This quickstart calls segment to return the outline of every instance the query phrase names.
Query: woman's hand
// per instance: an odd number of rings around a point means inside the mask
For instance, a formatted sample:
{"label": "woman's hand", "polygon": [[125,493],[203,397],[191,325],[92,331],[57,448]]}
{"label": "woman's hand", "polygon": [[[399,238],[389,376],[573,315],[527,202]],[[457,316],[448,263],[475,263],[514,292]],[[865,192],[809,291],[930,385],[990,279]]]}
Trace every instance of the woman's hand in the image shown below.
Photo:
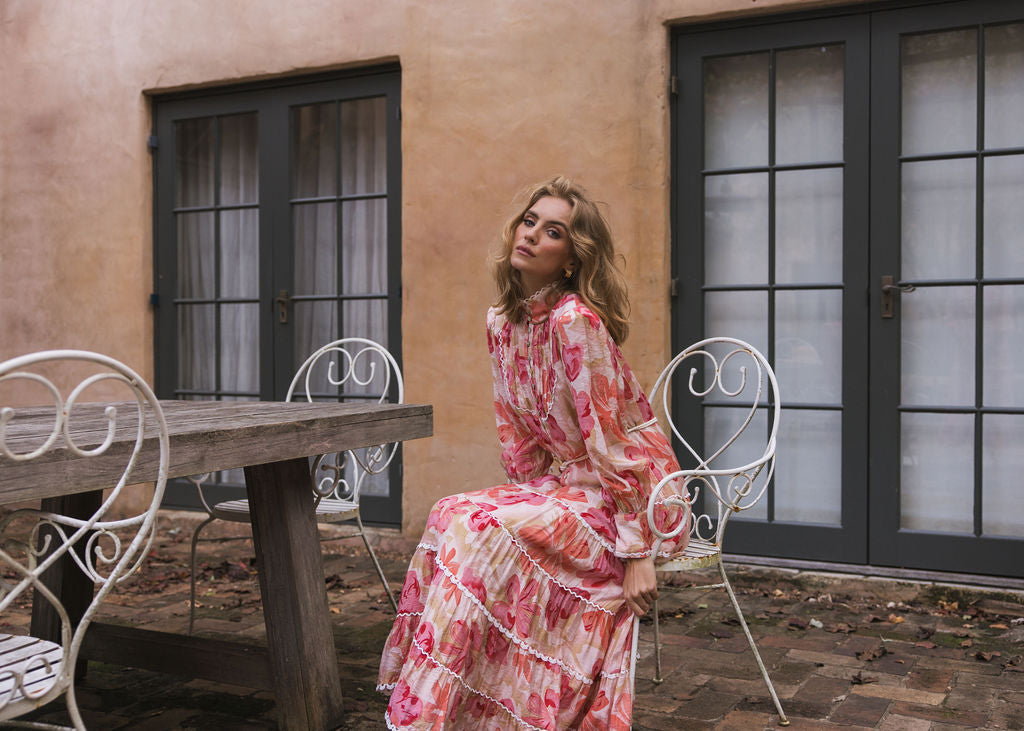
{"label": "woman's hand", "polygon": [[646,558],[624,559],[625,572],[623,584],[623,590],[626,604],[637,617],[645,615],[658,597],[656,576],[653,557]]}

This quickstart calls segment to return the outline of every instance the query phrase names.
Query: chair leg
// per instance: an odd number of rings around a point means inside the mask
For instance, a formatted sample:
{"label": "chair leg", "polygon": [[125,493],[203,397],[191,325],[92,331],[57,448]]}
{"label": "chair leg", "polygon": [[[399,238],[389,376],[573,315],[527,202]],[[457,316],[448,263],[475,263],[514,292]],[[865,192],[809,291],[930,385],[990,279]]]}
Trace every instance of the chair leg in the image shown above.
{"label": "chair leg", "polygon": [[372,548],[369,543],[360,517],[357,511],[355,518],[359,528],[359,533],[372,560],[383,586],[396,614],[398,613],[398,607],[397,602],[388,584],[387,579]]}
{"label": "chair leg", "polygon": [[78,731],[86,731],[86,727],[84,723],[79,710],[75,693],[75,687],[73,681],[65,693],[65,703],[74,728]]}
{"label": "chair leg", "polygon": [[718,566],[724,585],[758,666],[780,717],[779,726],[788,726],[790,722],[783,711],[780,701],[748,627],[743,614],[724,569],[723,565],[719,562]]}
{"label": "chair leg", "polygon": [[655,672],[652,680],[656,684],[660,684],[663,682],[661,662],[661,648],[658,606],[658,600],[655,598],[653,606],[655,657]]}
{"label": "chair leg", "polygon": [[196,550],[200,532],[210,523],[215,519],[211,516],[199,525],[194,532],[191,543],[190,564],[190,604],[188,633],[190,636],[193,632],[195,608],[196,608]]}

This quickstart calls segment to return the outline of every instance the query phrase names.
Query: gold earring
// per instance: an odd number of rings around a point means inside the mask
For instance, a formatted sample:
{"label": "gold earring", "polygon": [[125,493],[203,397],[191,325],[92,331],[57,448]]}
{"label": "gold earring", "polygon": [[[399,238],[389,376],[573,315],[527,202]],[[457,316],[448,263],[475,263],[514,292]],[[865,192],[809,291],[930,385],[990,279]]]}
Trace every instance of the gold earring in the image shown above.
{"label": "gold earring", "polygon": [[567,279],[571,277],[573,273],[572,269],[567,267],[564,271],[564,277]]}

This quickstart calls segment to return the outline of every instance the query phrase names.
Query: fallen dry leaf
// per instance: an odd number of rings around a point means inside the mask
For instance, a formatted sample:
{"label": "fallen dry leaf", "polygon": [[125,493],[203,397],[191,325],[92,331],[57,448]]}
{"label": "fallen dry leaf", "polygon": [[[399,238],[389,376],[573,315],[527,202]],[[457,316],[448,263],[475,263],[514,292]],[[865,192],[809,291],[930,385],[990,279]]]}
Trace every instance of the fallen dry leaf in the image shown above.
{"label": "fallen dry leaf", "polygon": [[835,633],[840,633],[848,634],[855,631],[855,628],[844,622],[834,624],[830,624],[826,626],[827,631]]}
{"label": "fallen dry leaf", "polygon": [[882,657],[888,653],[888,651],[883,644],[880,644],[872,650],[867,650],[857,653],[856,657],[860,660],[869,662]]}
{"label": "fallen dry leaf", "polygon": [[997,651],[987,652],[983,651],[979,651],[974,654],[975,658],[979,660],[985,662],[990,662],[993,658],[1001,656],[1001,653]]}
{"label": "fallen dry leaf", "polygon": [[786,625],[791,629],[798,629],[802,630],[808,628],[808,622],[800,617],[791,617]]}
{"label": "fallen dry leaf", "polygon": [[934,642],[928,641],[920,641],[915,643],[915,647],[920,647],[926,649],[933,649],[938,646]]}
{"label": "fallen dry leaf", "polygon": [[863,676],[861,671],[859,671],[851,678],[852,684],[859,685],[877,682],[876,678],[867,676]]}
{"label": "fallen dry leaf", "polygon": [[1000,623],[989,624],[989,629],[1007,630],[1010,628],[1006,624]]}
{"label": "fallen dry leaf", "polygon": [[966,639],[961,642],[960,645],[963,648],[968,648],[972,646],[974,642],[970,639]]}
{"label": "fallen dry leaf", "polygon": [[928,640],[935,632],[935,628],[928,627],[922,626],[918,626],[916,633],[917,638],[921,640]]}
{"label": "fallen dry leaf", "polygon": [[905,618],[901,616],[894,613],[890,613],[888,617],[888,622],[893,624],[897,624],[905,622]]}

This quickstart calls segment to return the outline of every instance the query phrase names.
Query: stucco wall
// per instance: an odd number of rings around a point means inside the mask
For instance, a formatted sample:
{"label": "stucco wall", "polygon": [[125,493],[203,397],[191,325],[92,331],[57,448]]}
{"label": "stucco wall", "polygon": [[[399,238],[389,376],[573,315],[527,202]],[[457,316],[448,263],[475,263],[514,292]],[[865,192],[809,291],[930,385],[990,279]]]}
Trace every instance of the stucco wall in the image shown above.
{"label": "stucco wall", "polygon": [[3,0],[0,11],[0,359],[49,347],[88,347],[118,357],[153,378],[153,318],[147,302],[152,286],[152,177],[146,142],[152,123],[149,93],[399,59],[402,67],[403,234],[403,348],[408,400],[435,405],[435,437],[406,445],[404,523],[407,534],[419,532],[432,501],[447,493],[486,486],[500,479],[491,408],[490,372],[483,336],[483,314],[493,294],[485,259],[514,194],[525,185],[559,172],[578,178],[604,203],[626,259],[635,323],[625,353],[647,385],[668,355],[669,178],[669,24],[832,4],[791,0],[592,0],[581,4],[537,0],[344,0],[310,0],[284,4],[270,0],[182,0],[171,3],[140,3],[134,0]]}

